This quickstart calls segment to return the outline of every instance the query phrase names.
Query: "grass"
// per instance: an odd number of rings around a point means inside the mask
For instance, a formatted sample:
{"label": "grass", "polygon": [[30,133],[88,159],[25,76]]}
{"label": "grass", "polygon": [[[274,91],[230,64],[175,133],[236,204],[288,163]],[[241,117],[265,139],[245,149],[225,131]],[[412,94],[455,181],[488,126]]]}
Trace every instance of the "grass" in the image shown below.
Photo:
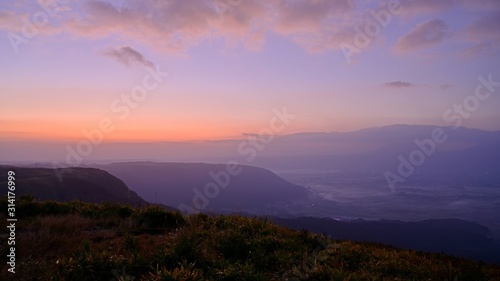
{"label": "grass", "polygon": [[[31,196],[22,196],[17,202],[17,272],[14,276],[3,266],[0,280],[451,280],[500,280],[500,267],[442,255],[403,250],[377,244],[336,241],[305,231],[295,231],[274,224],[265,218],[252,218],[237,216],[211,216],[203,214],[186,216],[156,207],[135,208],[111,203],[94,204],[75,201],[63,203],[48,201],[37,201]],[[7,244],[2,239],[2,256],[7,256]],[[5,197],[0,203],[0,208],[7,210]]]}

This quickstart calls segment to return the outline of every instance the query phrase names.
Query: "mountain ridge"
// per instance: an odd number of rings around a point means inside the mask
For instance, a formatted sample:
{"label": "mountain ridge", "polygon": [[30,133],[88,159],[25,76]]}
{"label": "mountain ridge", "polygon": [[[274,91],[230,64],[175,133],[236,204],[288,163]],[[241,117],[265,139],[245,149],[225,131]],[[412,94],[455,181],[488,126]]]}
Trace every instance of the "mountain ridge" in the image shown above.
{"label": "mountain ridge", "polygon": [[92,168],[73,167],[64,169],[61,179],[57,174],[57,170],[49,168],[31,168],[11,166],[0,166],[0,185],[7,186],[7,171],[12,171],[15,173],[16,193],[19,196],[30,193],[42,200],[70,201],[75,200],[80,200],[86,202],[112,202],[126,204],[133,206],[144,206],[150,204],[139,196],[133,191],[120,179],[103,170]]}
{"label": "mountain ridge", "polygon": [[[149,201],[155,200],[167,205],[182,206],[192,207],[196,198],[201,198],[204,210],[218,209],[235,210],[249,208],[256,209],[264,207],[268,204],[284,201],[304,199],[309,195],[309,191],[304,187],[290,183],[268,170],[263,168],[245,165],[235,165],[200,163],[152,162],[129,162],[103,165],[97,166],[122,179],[133,189]],[[229,169],[236,169],[238,173],[231,174]]]}

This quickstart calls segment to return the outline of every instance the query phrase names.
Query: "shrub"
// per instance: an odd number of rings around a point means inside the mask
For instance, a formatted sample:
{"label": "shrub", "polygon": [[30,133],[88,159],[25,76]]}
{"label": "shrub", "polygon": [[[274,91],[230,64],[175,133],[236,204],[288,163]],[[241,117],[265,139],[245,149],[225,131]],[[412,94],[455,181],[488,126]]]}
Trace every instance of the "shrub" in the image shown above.
{"label": "shrub", "polygon": [[161,230],[168,230],[175,229],[186,224],[184,217],[178,212],[173,212],[167,211],[157,206],[149,206],[144,209],[140,210],[136,215],[136,219],[139,230],[151,233],[161,232]]}

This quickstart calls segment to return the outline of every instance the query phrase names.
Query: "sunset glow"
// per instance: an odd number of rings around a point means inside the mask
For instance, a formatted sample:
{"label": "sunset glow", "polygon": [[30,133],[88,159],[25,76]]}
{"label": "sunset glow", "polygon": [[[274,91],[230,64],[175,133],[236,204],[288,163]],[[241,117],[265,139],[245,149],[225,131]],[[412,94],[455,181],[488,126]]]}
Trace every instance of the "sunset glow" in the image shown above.
{"label": "sunset glow", "polygon": [[[237,1],[225,11],[210,1],[5,1],[0,4],[0,50],[3,55],[0,70],[0,137],[5,140],[77,140],[84,137],[83,132],[99,128],[99,123],[106,118],[115,129],[105,135],[104,142],[165,141],[231,139],[254,133],[267,126],[273,110],[285,107],[297,117],[280,135],[309,131],[351,131],[369,127],[403,123],[447,125],[443,117],[445,111],[475,91],[479,76],[493,75],[493,80],[500,80],[497,67],[500,35],[499,6],[497,1],[285,1]],[[492,97],[462,125],[490,130],[500,129],[499,97]],[[368,32],[370,39],[359,46]],[[137,87],[150,89],[141,94]]]}

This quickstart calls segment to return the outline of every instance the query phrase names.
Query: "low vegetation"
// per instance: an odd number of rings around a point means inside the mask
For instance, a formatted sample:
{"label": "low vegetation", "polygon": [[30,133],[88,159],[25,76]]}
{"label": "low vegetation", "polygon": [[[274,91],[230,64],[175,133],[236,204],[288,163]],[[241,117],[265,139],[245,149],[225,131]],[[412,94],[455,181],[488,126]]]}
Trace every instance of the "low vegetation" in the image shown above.
{"label": "low vegetation", "polygon": [[[274,224],[265,218],[251,218],[239,216],[212,216],[204,214],[185,216],[177,212],[168,211],[156,206],[137,208],[110,203],[94,204],[76,201],[70,202],[38,201],[27,194],[17,200],[17,266],[15,275],[8,273],[4,264],[0,278],[4,280],[451,280],[500,280],[500,267],[442,255],[403,250],[376,244],[331,240],[323,236],[304,231],[295,231]],[[2,257],[7,255],[7,242],[2,238]],[[7,201],[5,197],[0,203],[2,210],[7,210]],[[8,219],[2,214],[2,221]]]}

